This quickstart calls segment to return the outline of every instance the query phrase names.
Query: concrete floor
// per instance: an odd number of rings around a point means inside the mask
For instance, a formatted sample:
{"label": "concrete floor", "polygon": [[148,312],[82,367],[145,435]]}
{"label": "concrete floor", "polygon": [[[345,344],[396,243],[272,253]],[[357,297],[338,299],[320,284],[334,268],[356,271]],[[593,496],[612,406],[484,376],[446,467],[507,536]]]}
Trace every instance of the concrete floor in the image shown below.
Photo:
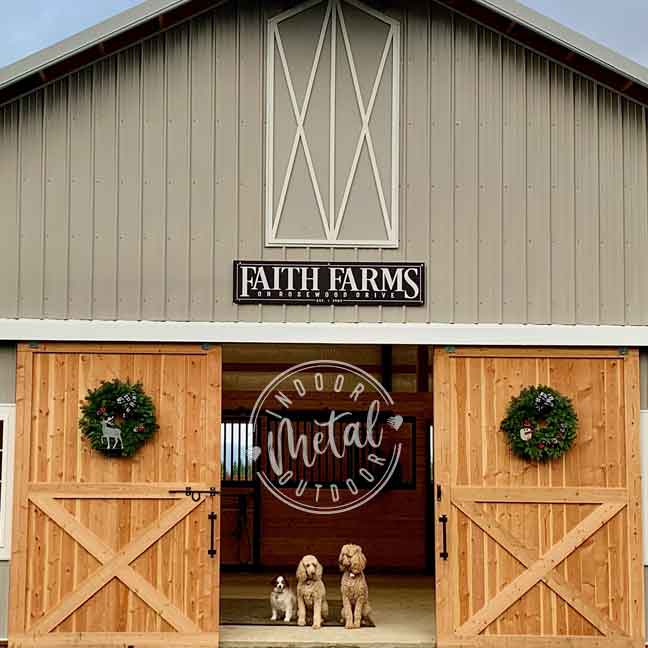
{"label": "concrete floor", "polygon": [[[434,577],[423,576],[375,575],[369,574],[368,579],[371,605],[374,611],[373,617],[376,627],[349,630],[339,627],[326,627],[316,631],[309,627],[235,626],[222,626],[220,630],[220,648],[338,648],[349,646],[364,648],[396,647],[401,648],[432,648],[435,644],[434,601]],[[272,576],[268,574],[251,574],[221,573],[221,595],[230,598],[256,598],[269,596],[269,582]],[[325,576],[330,598],[339,598],[339,574]]]}

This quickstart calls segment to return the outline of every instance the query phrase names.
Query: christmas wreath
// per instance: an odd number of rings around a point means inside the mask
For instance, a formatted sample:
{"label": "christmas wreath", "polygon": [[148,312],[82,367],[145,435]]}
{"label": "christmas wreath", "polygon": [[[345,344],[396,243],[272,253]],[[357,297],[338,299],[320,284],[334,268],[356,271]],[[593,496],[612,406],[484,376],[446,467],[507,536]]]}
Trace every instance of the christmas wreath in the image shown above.
{"label": "christmas wreath", "polygon": [[542,462],[558,458],[568,451],[575,440],[578,423],[578,418],[570,400],[552,388],[540,385],[527,387],[509,403],[506,418],[502,421],[501,428],[507,435],[510,446],[514,454],[526,459]]}
{"label": "christmas wreath", "polygon": [[93,448],[108,455],[128,457],[133,455],[140,446],[155,433],[158,428],[153,401],[144,391],[140,383],[133,384],[115,379],[109,382],[104,381],[97,389],[89,391],[81,408],[82,416],[79,422],[80,429],[89,440]]}

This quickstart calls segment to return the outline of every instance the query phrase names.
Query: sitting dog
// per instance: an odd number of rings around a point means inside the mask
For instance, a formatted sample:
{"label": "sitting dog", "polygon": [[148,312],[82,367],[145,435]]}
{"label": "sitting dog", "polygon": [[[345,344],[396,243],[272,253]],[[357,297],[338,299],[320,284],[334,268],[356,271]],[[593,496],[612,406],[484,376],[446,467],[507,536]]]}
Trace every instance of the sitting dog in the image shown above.
{"label": "sitting dog", "polygon": [[360,628],[363,621],[372,623],[371,614],[371,608],[369,602],[368,586],[363,572],[366,567],[366,559],[360,546],[351,544],[342,546],[338,560],[340,569],[343,574],[341,580],[342,610],[341,615],[341,621],[347,629]]}
{"label": "sitting dog", "polygon": [[296,570],[297,584],[298,626],[306,626],[307,616],[312,619],[312,629],[320,629],[323,620],[328,617],[328,605],[325,586],[322,580],[323,569],[317,558],[312,555],[305,555],[301,560]]}
{"label": "sitting dog", "polygon": [[271,620],[276,621],[278,617],[283,616],[284,622],[288,623],[292,621],[293,615],[296,609],[296,597],[289,584],[288,580],[282,576],[277,576],[272,581],[273,589],[270,595],[270,601],[272,612]]}

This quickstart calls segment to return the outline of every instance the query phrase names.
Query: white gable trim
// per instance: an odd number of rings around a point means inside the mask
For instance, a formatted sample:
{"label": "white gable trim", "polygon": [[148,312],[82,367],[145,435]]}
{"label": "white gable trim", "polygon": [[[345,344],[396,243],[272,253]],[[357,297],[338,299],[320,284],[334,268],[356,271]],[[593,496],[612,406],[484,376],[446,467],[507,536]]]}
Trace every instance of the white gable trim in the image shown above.
{"label": "white gable trim", "polygon": [[648,326],[530,325],[508,324],[471,324],[315,323],[186,322],[70,320],[0,319],[0,340],[17,341],[157,342],[254,343],[397,344],[512,346],[589,346],[648,347]]}

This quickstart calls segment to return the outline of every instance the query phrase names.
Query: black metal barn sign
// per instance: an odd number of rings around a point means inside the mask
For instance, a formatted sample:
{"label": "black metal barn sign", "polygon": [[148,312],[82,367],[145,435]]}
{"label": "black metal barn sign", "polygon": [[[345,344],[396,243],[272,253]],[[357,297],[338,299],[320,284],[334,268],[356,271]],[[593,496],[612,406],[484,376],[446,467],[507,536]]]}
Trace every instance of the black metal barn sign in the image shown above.
{"label": "black metal barn sign", "polygon": [[421,263],[381,263],[293,262],[238,261],[234,262],[234,302],[241,304],[301,304],[322,305],[341,304],[354,305],[419,306],[424,304],[424,283],[425,265]]}

